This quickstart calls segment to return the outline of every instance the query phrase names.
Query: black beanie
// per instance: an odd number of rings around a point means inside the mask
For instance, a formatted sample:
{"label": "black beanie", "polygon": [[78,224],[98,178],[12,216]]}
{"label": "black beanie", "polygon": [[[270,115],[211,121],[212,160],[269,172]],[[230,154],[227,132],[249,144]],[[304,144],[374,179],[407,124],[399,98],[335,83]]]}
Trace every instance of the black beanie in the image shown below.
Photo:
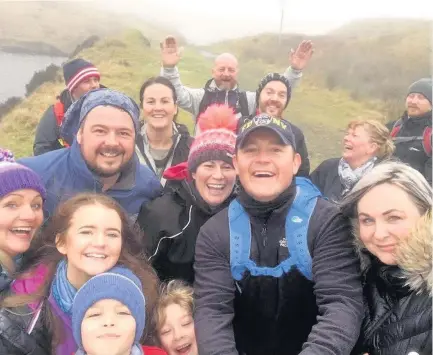
{"label": "black beanie", "polygon": [[258,88],[256,91],[256,105],[258,108],[259,104],[259,100],[261,92],[263,89],[269,82],[274,81],[279,81],[283,83],[287,88],[287,100],[284,109],[286,108],[290,100],[291,96],[291,86],[289,81],[287,77],[278,73],[268,73],[260,82]]}
{"label": "black beanie", "polygon": [[417,93],[422,94],[432,105],[432,79],[430,78],[422,78],[411,85],[408,90],[408,95],[413,93]]}

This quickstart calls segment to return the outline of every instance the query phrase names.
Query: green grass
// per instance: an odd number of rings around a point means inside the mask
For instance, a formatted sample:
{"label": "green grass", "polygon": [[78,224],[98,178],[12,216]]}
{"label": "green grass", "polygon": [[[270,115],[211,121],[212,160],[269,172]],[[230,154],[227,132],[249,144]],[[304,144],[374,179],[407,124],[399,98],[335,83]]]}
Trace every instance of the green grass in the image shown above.
{"label": "green grass", "polygon": [[[303,129],[306,136],[313,167],[323,160],[340,154],[342,131],[350,120],[360,117],[376,117],[380,115],[369,102],[357,102],[351,99],[348,93],[341,90],[331,91],[320,86],[315,79],[307,73],[300,84],[294,91],[290,104],[285,114],[286,118]],[[101,83],[111,88],[125,92],[138,101],[139,88],[146,79],[159,74],[160,68],[159,49],[143,47],[140,31],[130,30],[120,35],[105,39],[79,55],[89,59],[99,68],[102,74]],[[25,101],[4,117],[0,125],[0,138],[1,146],[11,149],[17,157],[32,155],[32,147],[36,126],[46,108],[53,103],[55,97],[64,87],[59,74],[59,80],[55,83],[46,83],[37,90]],[[211,74],[212,61],[204,58],[194,47],[186,47],[179,69],[183,83],[191,87],[202,87]],[[284,71],[285,67],[276,67],[257,60],[241,62],[240,80],[242,87],[253,90],[263,75],[270,71]],[[192,124],[191,115],[181,110],[178,122],[185,123],[191,130]]]}

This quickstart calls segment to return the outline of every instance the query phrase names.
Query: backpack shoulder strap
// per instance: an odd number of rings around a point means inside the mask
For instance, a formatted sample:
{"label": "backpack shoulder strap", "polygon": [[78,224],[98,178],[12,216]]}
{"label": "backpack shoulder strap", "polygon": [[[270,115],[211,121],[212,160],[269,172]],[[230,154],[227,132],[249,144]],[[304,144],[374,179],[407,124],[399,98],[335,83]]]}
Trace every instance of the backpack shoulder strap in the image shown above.
{"label": "backpack shoulder strap", "polygon": [[237,281],[241,280],[245,271],[249,270],[251,275],[258,276],[262,275],[266,276],[279,277],[288,272],[295,265],[299,270],[307,279],[312,280],[312,259],[308,247],[308,228],[311,216],[317,203],[317,197],[321,196],[320,192],[307,178],[296,178],[297,190],[297,195],[287,215],[285,227],[285,235],[290,254],[289,258],[285,260],[275,267],[259,267],[250,259],[251,239],[251,229],[250,220],[246,212],[237,200],[234,200],[230,203],[228,211],[230,236],[230,265],[233,278]]}
{"label": "backpack shoulder strap", "polygon": [[201,101],[200,100],[199,108],[198,112],[197,117],[206,110],[207,106],[209,106],[209,100],[211,93],[209,90],[209,87],[213,79],[209,79],[206,83],[204,87],[204,94]]}
{"label": "backpack shoulder strap", "polygon": [[64,104],[59,100],[58,99],[54,105],[54,112],[56,119],[56,120],[58,127],[60,127],[63,121],[64,117]]}
{"label": "backpack shoulder strap", "polygon": [[[64,111],[65,107],[63,103],[59,100],[58,99],[54,105],[54,113],[56,120],[57,126],[60,128],[63,122],[64,118]],[[69,144],[64,140],[60,137],[58,139],[59,144],[63,147],[69,147]]]}
{"label": "backpack shoulder strap", "polygon": [[402,124],[402,120],[400,119],[396,121],[391,131],[390,136],[392,137],[396,137],[398,134],[401,128]]}
{"label": "backpack shoulder strap", "polygon": [[247,97],[247,95],[245,91],[240,91],[239,94],[239,104],[242,117],[248,117],[249,115],[249,107]]}
{"label": "backpack shoulder strap", "polygon": [[430,157],[432,156],[432,127],[427,127],[424,129],[423,136],[423,147],[426,154]]}
{"label": "backpack shoulder strap", "polygon": [[230,264],[233,278],[238,281],[242,278],[245,268],[243,265],[249,260],[251,243],[251,229],[250,220],[244,209],[238,201],[235,198],[230,204],[228,210],[230,237]]}
{"label": "backpack shoulder strap", "polygon": [[316,205],[318,197],[322,195],[321,194],[317,187],[308,179],[300,177],[296,177],[296,196],[291,208],[286,219],[286,238],[289,249],[294,262],[298,269],[307,279],[312,280],[312,260],[308,246],[308,231],[310,220]]}

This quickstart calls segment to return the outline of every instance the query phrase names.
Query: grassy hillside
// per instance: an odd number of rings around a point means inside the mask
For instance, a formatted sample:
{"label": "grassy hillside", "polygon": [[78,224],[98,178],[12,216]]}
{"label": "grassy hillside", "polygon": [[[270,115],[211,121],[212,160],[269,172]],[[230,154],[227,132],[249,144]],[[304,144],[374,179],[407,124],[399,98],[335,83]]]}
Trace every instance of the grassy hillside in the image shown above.
{"label": "grassy hillside", "polygon": [[[432,22],[417,20],[385,20],[379,19],[359,21],[346,25],[327,35],[312,37],[316,49],[313,59],[308,68],[308,73],[314,76],[316,81],[329,89],[340,88],[347,90],[354,99],[378,100],[386,104],[389,117],[394,118],[400,113],[407,88],[412,82],[422,77],[431,76],[432,38]],[[229,50],[238,55],[242,63],[253,59],[281,66],[288,64],[288,51],[296,45],[307,36],[299,35],[284,35],[279,46],[277,34],[265,34],[256,36],[215,44],[212,48],[217,51]]]}
{"label": "grassy hillside", "polygon": [[[340,90],[331,91],[312,83],[313,78],[306,75],[303,79],[300,86],[296,88],[293,97],[286,114],[287,118],[304,130],[314,166],[324,159],[339,154],[342,131],[349,120],[360,116],[369,117],[379,117],[379,113],[373,110],[365,103],[353,101],[348,94]],[[129,31],[124,34],[103,40],[93,47],[84,51],[82,55],[96,64],[102,73],[102,83],[111,88],[123,91],[138,100],[138,92],[142,83],[146,78],[159,73],[160,60],[158,50],[143,46],[141,34],[137,31]],[[58,83],[45,83],[23,103],[5,116],[0,124],[0,145],[13,150],[18,157],[32,155],[32,145],[36,126],[45,109],[52,103],[56,94],[64,88],[59,75]],[[192,87],[202,87],[210,74],[211,62],[193,48],[187,47],[179,67],[183,83]],[[266,65],[258,61],[242,62],[240,79],[245,87],[253,89],[264,74],[271,70],[283,70],[284,66],[278,67]],[[181,111],[179,121],[185,123],[191,128],[190,114]]]}
{"label": "grassy hillside", "polygon": [[95,5],[90,2],[72,1],[0,1],[0,49],[4,46],[11,46],[29,48],[35,48],[32,44],[37,43],[40,50],[49,50],[50,46],[56,48],[65,53],[69,53],[79,44],[91,35],[105,36],[115,34],[130,27],[138,28],[150,38],[160,39],[165,31],[156,26],[147,24],[142,21],[131,16],[122,15],[105,12],[99,8],[95,9]]}

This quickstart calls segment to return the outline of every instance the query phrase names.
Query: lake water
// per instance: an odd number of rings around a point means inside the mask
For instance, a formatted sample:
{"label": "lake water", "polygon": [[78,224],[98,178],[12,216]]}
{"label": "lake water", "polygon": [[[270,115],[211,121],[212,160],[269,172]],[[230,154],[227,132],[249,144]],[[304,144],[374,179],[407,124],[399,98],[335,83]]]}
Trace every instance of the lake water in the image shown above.
{"label": "lake water", "polygon": [[53,57],[42,55],[30,55],[6,53],[0,51],[0,103],[6,101],[9,97],[16,96],[21,97],[25,95],[25,86],[30,80],[35,72],[45,69],[48,65],[53,64],[60,65],[67,60],[67,58],[59,57]]}

